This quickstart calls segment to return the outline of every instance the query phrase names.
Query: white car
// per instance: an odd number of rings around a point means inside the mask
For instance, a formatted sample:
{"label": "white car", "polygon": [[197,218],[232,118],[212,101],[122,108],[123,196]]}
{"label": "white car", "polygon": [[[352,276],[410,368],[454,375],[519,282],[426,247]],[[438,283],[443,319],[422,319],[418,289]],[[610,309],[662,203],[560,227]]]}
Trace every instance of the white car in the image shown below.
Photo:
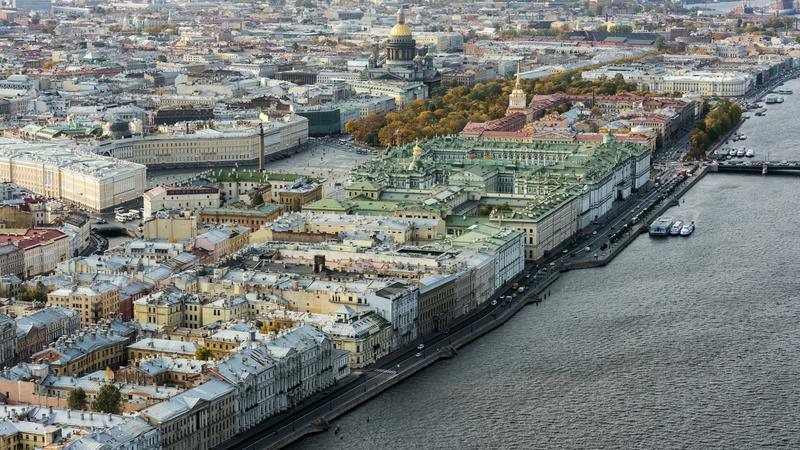
{"label": "white car", "polygon": [[491,303],[492,306],[496,306],[497,304],[497,300],[493,300]]}
{"label": "white car", "polygon": [[425,344],[421,344],[416,348],[419,350],[423,350],[425,346],[423,345]]}

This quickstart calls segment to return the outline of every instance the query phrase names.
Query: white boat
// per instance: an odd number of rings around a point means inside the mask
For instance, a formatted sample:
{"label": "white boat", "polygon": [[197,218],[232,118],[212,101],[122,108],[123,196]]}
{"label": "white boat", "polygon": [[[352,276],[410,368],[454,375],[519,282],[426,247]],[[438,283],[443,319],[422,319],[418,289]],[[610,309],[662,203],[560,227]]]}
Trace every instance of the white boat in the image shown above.
{"label": "white boat", "polygon": [[692,234],[695,229],[695,226],[694,221],[683,226],[680,231],[680,235],[683,236],[688,236]]}
{"label": "white boat", "polygon": [[738,139],[741,140],[746,140],[747,138],[747,136],[743,134],[739,135],[738,134]]}
{"label": "white boat", "polygon": [[676,220],[672,225],[669,231],[669,234],[674,236],[679,235],[683,226],[683,221],[681,220]]}
{"label": "white boat", "polygon": [[746,150],[744,149],[740,149],[736,151],[736,155],[737,157],[741,157],[745,156],[746,152]]}
{"label": "white boat", "polygon": [[745,156],[750,158],[753,157],[754,157],[754,150],[752,149],[747,149]]}
{"label": "white boat", "polygon": [[779,101],[780,97],[774,94],[770,94],[765,97],[765,103],[768,104],[774,104],[779,103]]}
{"label": "white boat", "polygon": [[737,151],[735,151],[737,150],[733,148],[729,150],[728,155],[732,157],[736,156]]}

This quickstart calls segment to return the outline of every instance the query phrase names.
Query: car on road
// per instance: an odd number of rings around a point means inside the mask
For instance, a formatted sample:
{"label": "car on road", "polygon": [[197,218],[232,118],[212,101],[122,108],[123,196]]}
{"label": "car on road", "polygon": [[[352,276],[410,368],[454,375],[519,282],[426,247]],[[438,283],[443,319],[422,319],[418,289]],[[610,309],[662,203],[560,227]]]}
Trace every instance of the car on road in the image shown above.
{"label": "car on road", "polygon": [[96,224],[107,224],[107,221],[105,219],[101,218],[99,218],[96,222]]}
{"label": "car on road", "polygon": [[423,350],[425,346],[424,344],[419,344],[421,345],[418,345],[417,349],[419,350]]}
{"label": "car on road", "polygon": [[496,306],[497,304],[497,300],[493,300],[491,303],[492,306]]}
{"label": "car on road", "polygon": [[417,353],[416,352],[415,357],[419,358],[423,356],[422,353]]}

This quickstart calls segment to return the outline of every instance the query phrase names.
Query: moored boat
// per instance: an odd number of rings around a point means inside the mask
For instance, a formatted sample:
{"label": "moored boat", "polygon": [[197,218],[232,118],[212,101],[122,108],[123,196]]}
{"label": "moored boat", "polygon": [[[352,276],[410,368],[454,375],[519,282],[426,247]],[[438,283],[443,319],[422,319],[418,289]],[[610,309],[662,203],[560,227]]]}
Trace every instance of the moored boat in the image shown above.
{"label": "moored boat", "polygon": [[686,224],[681,228],[680,233],[681,236],[688,236],[692,234],[695,229],[695,225],[693,221],[690,223]]}
{"label": "moored boat", "polygon": [[675,236],[679,235],[683,226],[683,221],[681,220],[678,220],[674,221],[670,228],[669,233],[671,235]]}
{"label": "moored boat", "polygon": [[754,157],[754,150],[752,149],[747,149],[745,155],[745,156],[750,158]]}

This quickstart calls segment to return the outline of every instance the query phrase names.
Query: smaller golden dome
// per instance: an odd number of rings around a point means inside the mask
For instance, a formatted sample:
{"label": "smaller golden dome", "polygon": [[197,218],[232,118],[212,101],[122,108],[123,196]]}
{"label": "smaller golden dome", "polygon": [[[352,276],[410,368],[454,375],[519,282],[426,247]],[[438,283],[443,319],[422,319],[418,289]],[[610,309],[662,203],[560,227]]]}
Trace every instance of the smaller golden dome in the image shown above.
{"label": "smaller golden dome", "polygon": [[113,370],[109,367],[106,367],[105,371],[104,372],[104,378],[107,380],[113,380],[114,378],[114,374]]}
{"label": "smaller golden dome", "polygon": [[414,157],[418,157],[419,156],[423,153],[423,149],[419,146],[419,142],[418,139],[415,146],[412,150],[412,154]]}

